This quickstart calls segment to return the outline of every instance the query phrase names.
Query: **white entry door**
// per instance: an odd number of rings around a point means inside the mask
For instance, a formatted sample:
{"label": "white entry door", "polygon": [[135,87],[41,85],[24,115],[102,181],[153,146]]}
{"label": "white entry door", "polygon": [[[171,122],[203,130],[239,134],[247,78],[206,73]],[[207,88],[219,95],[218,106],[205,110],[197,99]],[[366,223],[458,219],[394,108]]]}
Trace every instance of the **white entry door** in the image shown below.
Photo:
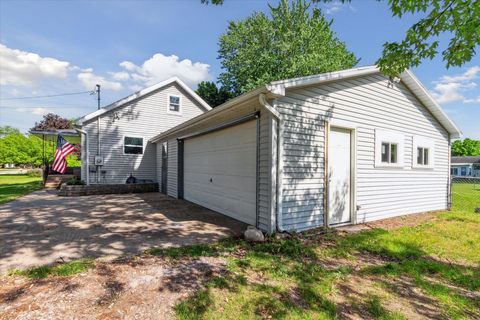
{"label": "white entry door", "polygon": [[328,144],[328,174],[329,180],[328,191],[328,223],[331,225],[351,222],[351,135],[351,131],[344,129],[332,127],[330,130]]}
{"label": "white entry door", "polygon": [[256,121],[250,121],[245,123],[197,137],[185,140],[184,145],[184,199],[252,225],[256,225]]}

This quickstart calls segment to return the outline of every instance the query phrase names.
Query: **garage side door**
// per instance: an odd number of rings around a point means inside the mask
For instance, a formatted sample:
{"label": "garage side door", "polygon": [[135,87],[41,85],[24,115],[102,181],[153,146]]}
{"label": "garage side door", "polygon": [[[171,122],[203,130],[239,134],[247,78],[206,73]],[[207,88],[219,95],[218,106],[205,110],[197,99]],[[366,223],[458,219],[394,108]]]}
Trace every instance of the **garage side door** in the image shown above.
{"label": "garage side door", "polygon": [[256,217],[256,120],[245,123],[208,134],[193,138],[184,141],[184,198],[187,200],[249,224],[255,225]]}

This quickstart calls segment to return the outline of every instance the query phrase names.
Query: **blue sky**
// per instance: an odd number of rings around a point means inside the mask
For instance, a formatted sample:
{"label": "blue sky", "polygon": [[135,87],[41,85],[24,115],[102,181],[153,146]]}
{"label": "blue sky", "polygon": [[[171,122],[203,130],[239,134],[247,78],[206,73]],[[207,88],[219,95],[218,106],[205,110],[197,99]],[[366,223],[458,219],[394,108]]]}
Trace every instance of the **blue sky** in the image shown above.
{"label": "blue sky", "polygon": [[[194,88],[200,80],[215,80],[221,71],[217,53],[217,38],[227,29],[228,21],[241,19],[256,11],[268,11],[267,1],[249,1],[229,0],[222,6],[201,5],[199,0],[183,1],[14,1],[2,0],[0,7],[0,125],[10,125],[26,131],[47,112],[51,111],[69,118],[74,118],[96,110],[95,97],[85,94],[52,98],[21,100],[11,98],[85,91],[93,89],[94,83],[102,83],[102,105],[108,104],[141,88],[175,75],[179,76]],[[320,6],[327,18],[334,20],[332,27],[339,37],[361,60],[359,65],[372,65],[379,56],[384,42],[400,40],[414,19],[409,15],[401,19],[393,18],[385,2],[353,0],[351,4],[333,3]],[[464,136],[480,139],[480,55],[462,67],[447,70],[441,58],[425,62],[413,71],[438,100],[444,109],[464,132]],[[442,38],[444,45],[449,38]]]}

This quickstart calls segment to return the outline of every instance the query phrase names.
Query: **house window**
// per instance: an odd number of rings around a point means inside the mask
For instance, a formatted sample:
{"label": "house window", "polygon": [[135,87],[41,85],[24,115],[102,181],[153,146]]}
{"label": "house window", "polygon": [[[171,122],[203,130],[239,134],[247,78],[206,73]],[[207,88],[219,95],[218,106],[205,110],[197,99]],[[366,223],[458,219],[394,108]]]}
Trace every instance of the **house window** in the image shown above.
{"label": "house window", "polygon": [[435,145],[434,140],[425,137],[415,136],[413,137],[412,156],[412,167],[418,169],[434,169]]}
{"label": "house window", "polygon": [[461,176],[466,176],[466,172],[467,170],[466,169],[468,168],[464,167],[461,167]]}
{"label": "house window", "polygon": [[398,143],[382,142],[381,147],[381,162],[384,163],[391,164],[389,163],[395,164],[397,163],[398,155]]}
{"label": "house window", "polygon": [[126,136],[125,138],[124,136],[124,153],[127,154],[143,154],[143,138],[139,137],[130,137]]}
{"label": "house window", "polygon": [[404,134],[399,132],[376,129],[375,132],[375,167],[382,168],[403,168],[404,164],[404,146],[405,138]]}
{"label": "house window", "polygon": [[428,166],[429,164],[429,148],[419,147],[417,147],[417,165],[423,165]]}
{"label": "house window", "polygon": [[180,96],[170,95],[168,97],[169,106],[168,104],[168,111],[172,113],[180,113],[181,109],[180,102]]}

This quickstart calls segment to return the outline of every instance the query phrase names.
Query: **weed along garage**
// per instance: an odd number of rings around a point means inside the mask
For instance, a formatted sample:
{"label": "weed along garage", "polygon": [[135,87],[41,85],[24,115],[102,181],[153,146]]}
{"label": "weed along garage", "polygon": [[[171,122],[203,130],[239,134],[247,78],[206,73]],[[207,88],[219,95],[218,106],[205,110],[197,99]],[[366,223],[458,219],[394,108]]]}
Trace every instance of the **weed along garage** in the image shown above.
{"label": "weed along garage", "polygon": [[199,115],[150,139],[156,146],[156,179],[161,185],[161,192],[173,197],[187,200],[255,226],[268,233],[279,231],[300,231],[322,226],[336,226],[360,223],[407,214],[446,209],[449,205],[449,160],[450,140],[459,137],[461,133],[412,73],[407,71],[394,80],[382,75],[376,67],[362,67],[343,71],[273,82],[237,97],[205,113]]}

